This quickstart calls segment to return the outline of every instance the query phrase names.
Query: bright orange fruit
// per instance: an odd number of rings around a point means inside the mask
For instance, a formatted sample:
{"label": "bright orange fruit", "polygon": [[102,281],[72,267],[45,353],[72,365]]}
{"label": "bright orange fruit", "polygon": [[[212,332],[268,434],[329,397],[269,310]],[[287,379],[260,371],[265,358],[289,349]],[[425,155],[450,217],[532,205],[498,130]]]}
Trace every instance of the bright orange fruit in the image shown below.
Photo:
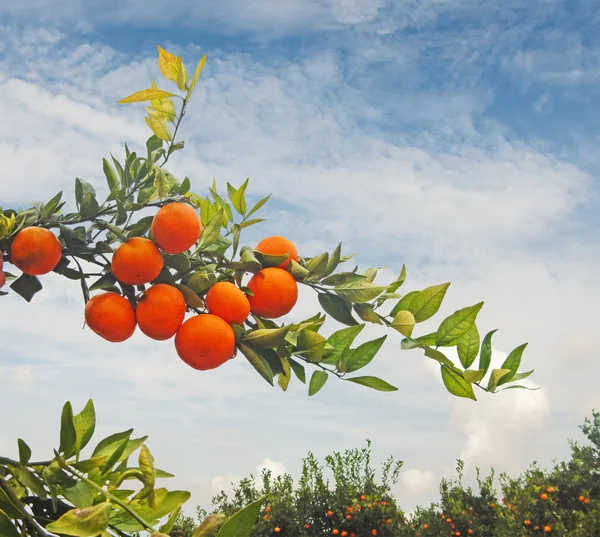
{"label": "bright orange fruit", "polygon": [[139,328],[148,337],[160,341],[169,339],[175,335],[182,324],[186,313],[186,303],[183,295],[176,287],[166,284],[156,284],[149,288],[138,302],[136,310],[136,317]]}
{"label": "bright orange fruit", "polygon": [[12,242],[10,249],[10,262],[26,274],[35,276],[46,274],[52,271],[57,265],[62,255],[62,249],[59,241],[55,235],[48,229],[40,227],[28,227],[18,232]]}
{"label": "bright orange fruit", "polygon": [[209,370],[219,367],[233,356],[235,349],[235,336],[233,330],[229,324],[218,316],[211,314],[200,314],[185,321],[179,329],[175,337],[175,347],[180,358],[191,367],[198,370]]}
{"label": "bright orange fruit", "polygon": [[165,252],[171,254],[178,254],[186,251],[198,241],[202,231],[202,225],[198,212],[191,206],[185,203],[179,202],[172,202],[163,206],[154,217],[152,221],[150,230],[153,241]]}
{"label": "bright orange fruit", "polygon": [[290,256],[278,266],[278,268],[285,268],[289,265],[291,260],[298,262],[299,256],[296,248],[294,244],[286,238],[281,236],[273,236],[262,239],[254,249],[266,255],[282,255],[287,254]]}
{"label": "bright orange fruit", "polygon": [[4,272],[0,272],[0,290],[6,283],[6,276]]}
{"label": "bright orange fruit", "polygon": [[111,267],[113,273],[117,280],[123,283],[131,285],[140,285],[148,283],[157,278],[163,267],[164,262],[161,254],[156,245],[148,239],[143,237],[133,237],[118,247],[113,256]]}
{"label": "bright orange fruit", "polygon": [[253,295],[248,296],[252,312],[257,315],[262,317],[271,319],[278,318],[290,312],[296,303],[298,298],[298,288],[297,283],[290,273],[280,268],[270,267],[262,270],[255,274],[248,282],[247,287],[252,291]]}
{"label": "bright orange fruit", "polygon": [[247,318],[250,312],[250,303],[246,295],[234,284],[230,282],[223,281],[218,282],[211,286],[206,295],[205,300],[206,306],[209,312],[220,317],[229,323],[242,324]]}
{"label": "bright orange fruit", "polygon": [[136,320],[134,310],[130,303],[125,297],[113,292],[107,292],[92,296],[85,306],[85,320],[90,329],[103,338],[111,342],[121,342],[126,340],[132,336],[136,327]]}

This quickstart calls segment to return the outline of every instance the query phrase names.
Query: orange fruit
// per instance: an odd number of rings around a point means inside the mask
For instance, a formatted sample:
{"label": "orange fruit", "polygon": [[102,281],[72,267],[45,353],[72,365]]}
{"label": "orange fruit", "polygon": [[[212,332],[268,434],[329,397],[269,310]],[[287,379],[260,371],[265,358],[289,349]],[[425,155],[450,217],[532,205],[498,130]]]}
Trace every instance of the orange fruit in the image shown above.
{"label": "orange fruit", "polygon": [[296,281],[290,273],[280,268],[270,267],[262,270],[255,274],[248,282],[247,287],[253,292],[254,296],[248,296],[252,312],[261,317],[274,319],[282,316],[290,312],[296,303],[298,296],[298,287]]}
{"label": "orange fruit", "polygon": [[580,497],[579,495],[579,501],[581,502],[585,502],[585,498],[586,500],[585,496],[581,495]]}
{"label": "orange fruit", "polygon": [[429,527],[428,524],[424,524],[423,528],[426,529],[430,528]]}
{"label": "orange fruit", "polygon": [[353,512],[353,508],[350,506],[351,507],[347,507],[347,511],[348,513],[352,513]]}
{"label": "orange fruit", "polygon": [[546,490],[547,493],[551,494],[555,492],[555,488],[551,486],[546,489]]}
{"label": "orange fruit", "polygon": [[198,370],[209,370],[219,367],[233,356],[235,349],[235,336],[233,330],[229,324],[218,316],[210,314],[200,314],[186,320],[179,329],[175,337],[175,347],[180,358],[191,367]]}
{"label": "orange fruit", "polygon": [[275,526],[274,531],[277,533],[281,532],[281,528],[280,527],[276,527]]}
{"label": "orange fruit", "polygon": [[246,320],[250,312],[250,303],[246,295],[234,284],[230,282],[224,281],[216,283],[209,288],[205,298],[206,307],[210,313],[219,316],[227,322],[240,325]]}
{"label": "orange fruit", "polygon": [[29,227],[19,231],[12,242],[10,249],[10,257],[11,263],[21,270],[23,273],[34,276],[46,274],[52,271],[57,265],[62,255],[62,248],[60,243],[56,236],[48,229],[40,227]]}
{"label": "orange fruit", "polygon": [[546,493],[542,493],[541,495],[540,493],[540,498],[543,502],[544,501],[548,500],[548,495]]}
{"label": "orange fruit", "polygon": [[376,529],[372,529],[371,531],[371,535],[375,536],[377,535],[377,531]]}
{"label": "orange fruit", "polygon": [[280,268],[285,268],[289,265],[291,260],[298,262],[299,256],[295,245],[290,241],[284,237],[280,236],[273,236],[262,239],[254,249],[266,255],[282,255],[287,254],[290,256],[283,262],[276,267]]}
{"label": "orange fruit", "polygon": [[166,284],[157,284],[150,287],[139,300],[136,309],[136,317],[139,328],[145,335],[155,340],[167,340],[174,336],[182,324],[186,313],[186,304],[183,295],[176,287]]}
{"label": "orange fruit", "polygon": [[0,272],[0,290],[6,283],[6,276],[4,272]]}
{"label": "orange fruit", "polygon": [[381,500],[380,504],[384,506],[388,503],[384,500]]}
{"label": "orange fruit", "polygon": [[191,206],[185,203],[179,202],[172,202],[163,206],[154,217],[152,221],[150,230],[152,239],[164,252],[171,254],[178,254],[186,251],[198,241],[202,231],[202,225],[198,212]]}
{"label": "orange fruit", "polygon": [[524,523],[524,525],[528,526],[532,524],[531,523],[529,520],[525,520]]}
{"label": "orange fruit", "polygon": [[264,515],[264,520],[269,520],[270,518],[270,516],[268,515]]}
{"label": "orange fruit", "polygon": [[341,533],[341,537],[347,537],[348,533],[347,531],[342,531]]}
{"label": "orange fruit", "polygon": [[310,529],[311,525],[310,527],[310,524],[306,523],[305,525],[304,523],[304,529]]}
{"label": "orange fruit", "polygon": [[336,528],[335,528],[332,530],[332,534],[336,535],[339,534],[339,530]]}
{"label": "orange fruit", "polygon": [[266,512],[270,512],[271,510],[270,506],[267,506],[265,509]]}
{"label": "orange fruit", "polygon": [[327,516],[331,517],[334,514],[333,511],[329,510],[327,512]]}
{"label": "orange fruit", "polygon": [[461,534],[460,531],[456,531],[455,534],[456,537],[460,537]]}
{"label": "orange fruit", "polygon": [[120,282],[131,285],[140,285],[148,283],[155,279],[160,273],[163,267],[164,262],[161,254],[156,245],[148,239],[143,237],[133,237],[118,247],[113,256],[111,264],[111,268],[114,275]]}
{"label": "orange fruit", "polygon": [[544,525],[544,532],[546,533],[550,533],[552,531],[552,527],[550,525],[546,525],[545,527]]}
{"label": "orange fruit", "polygon": [[345,518],[348,520],[352,519],[352,515],[351,514],[347,514]]}
{"label": "orange fruit", "polygon": [[92,331],[108,341],[113,342],[121,342],[126,340],[132,336],[136,327],[136,319],[134,310],[131,304],[125,297],[113,292],[106,292],[94,296],[86,303],[84,314],[86,323]]}
{"label": "orange fruit", "polygon": [[468,529],[467,532],[470,536],[471,535],[475,532],[471,529]]}

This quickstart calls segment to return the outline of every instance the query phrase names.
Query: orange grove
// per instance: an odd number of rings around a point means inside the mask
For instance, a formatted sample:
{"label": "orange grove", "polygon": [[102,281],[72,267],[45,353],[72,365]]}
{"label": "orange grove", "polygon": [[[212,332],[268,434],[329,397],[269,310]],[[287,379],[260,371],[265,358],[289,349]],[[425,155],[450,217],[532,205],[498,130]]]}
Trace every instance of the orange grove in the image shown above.
{"label": "orange grove", "polygon": [[182,324],[186,313],[186,303],[183,295],[176,287],[166,284],[157,284],[150,287],[139,300],[135,312],[138,325],[141,331],[147,336],[155,340],[167,340],[174,336]]}
{"label": "orange grove", "polygon": [[142,237],[133,237],[118,247],[113,256],[111,266],[112,271],[117,280],[123,283],[131,285],[140,285],[148,283],[157,278],[163,267],[164,262],[161,254],[156,245],[149,239]]}
{"label": "orange grove", "polygon": [[164,252],[171,254],[178,254],[186,251],[198,241],[202,231],[202,225],[198,212],[188,204],[180,202],[172,202],[163,206],[153,218],[150,231],[152,239]]}
{"label": "orange grove", "polygon": [[250,302],[246,296],[234,283],[223,281],[212,285],[206,294],[205,301],[209,313],[216,315],[229,323],[241,325],[247,318],[250,312]]}
{"label": "orange grove", "polygon": [[121,342],[126,340],[132,336],[136,327],[136,320],[133,308],[129,301],[125,297],[113,292],[106,292],[94,296],[86,303],[84,314],[86,323],[92,331],[108,341],[113,342]]}
{"label": "orange grove", "polygon": [[62,255],[62,248],[60,243],[56,236],[48,229],[40,227],[28,227],[18,232],[12,242],[10,249],[10,262],[26,274],[34,276],[46,274],[52,271],[58,264]]}
{"label": "orange grove", "polygon": [[229,324],[218,316],[211,314],[200,314],[186,320],[179,329],[175,337],[175,344],[178,355],[183,361],[193,368],[199,370],[209,370],[219,367],[233,356],[235,348],[235,336],[233,330]]}
{"label": "orange grove", "polygon": [[273,236],[262,239],[254,249],[266,255],[282,255],[287,254],[290,256],[278,266],[278,268],[285,268],[289,265],[291,260],[298,262],[299,256],[296,248],[294,244],[286,238],[281,236]]}
{"label": "orange grove", "polygon": [[296,281],[290,273],[280,268],[270,267],[262,270],[255,274],[249,281],[247,287],[253,292],[248,298],[253,313],[264,318],[278,318],[290,312],[297,302],[298,294],[298,287]]}

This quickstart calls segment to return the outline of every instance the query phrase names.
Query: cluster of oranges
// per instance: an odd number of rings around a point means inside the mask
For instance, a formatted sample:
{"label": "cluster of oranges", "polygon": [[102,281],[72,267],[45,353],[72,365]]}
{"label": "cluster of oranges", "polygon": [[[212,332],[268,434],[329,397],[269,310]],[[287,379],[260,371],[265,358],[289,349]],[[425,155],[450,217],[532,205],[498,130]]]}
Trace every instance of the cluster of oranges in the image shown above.
{"label": "cluster of oranges", "polygon": [[[136,301],[113,291],[106,291],[91,297],[85,307],[85,321],[91,330],[110,342],[123,342],[133,335],[137,327],[149,338],[161,341],[175,337],[175,347],[180,358],[191,367],[201,370],[214,369],[233,357],[235,350],[235,335],[231,324],[243,325],[251,312],[263,318],[274,319],[289,313],[296,303],[298,296],[297,282],[288,269],[291,259],[298,261],[298,253],[293,243],[283,237],[274,236],[263,239],[255,249],[266,255],[288,255],[287,259],[276,267],[264,268],[252,276],[246,285],[252,293],[247,295],[231,281],[218,281],[208,289],[204,298],[206,313],[196,314],[185,320],[187,306],[183,293],[175,286],[163,283],[150,284],[163,272],[164,262],[163,254],[180,254],[187,251],[199,241],[203,228],[198,212],[188,204],[180,202],[170,202],[159,209],[151,222],[150,237],[132,237],[116,248],[111,261],[111,271],[118,282],[133,286],[151,284]],[[12,242],[10,249],[10,261],[24,273],[37,276],[51,272],[58,264],[62,255],[61,244],[55,235],[46,228],[32,226],[19,231]]]}

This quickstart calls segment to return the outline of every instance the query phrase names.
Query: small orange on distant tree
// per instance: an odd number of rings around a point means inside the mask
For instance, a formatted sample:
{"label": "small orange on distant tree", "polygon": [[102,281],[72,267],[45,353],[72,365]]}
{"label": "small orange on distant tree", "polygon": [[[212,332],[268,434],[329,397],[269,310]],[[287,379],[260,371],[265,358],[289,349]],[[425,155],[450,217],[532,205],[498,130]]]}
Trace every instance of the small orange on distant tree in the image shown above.
{"label": "small orange on distant tree", "polygon": [[264,515],[264,520],[269,520],[270,518],[270,516],[268,515]]}
{"label": "small orange on distant tree", "polygon": [[270,506],[266,506],[265,510],[266,512],[270,512],[271,511],[271,507]]}
{"label": "small orange on distant tree", "polygon": [[352,515],[351,514],[347,514],[345,518],[348,520],[352,519]]}
{"label": "small orange on distant tree", "polygon": [[543,502],[544,501],[548,500],[548,495],[546,493],[542,493],[541,495],[540,493],[540,498]]}
{"label": "small orange on distant tree", "polygon": [[377,531],[376,529],[372,529],[371,531],[371,535],[375,536],[377,535]]}
{"label": "small orange on distant tree", "polygon": [[349,506],[351,507],[347,507],[347,511],[348,513],[352,513],[353,511],[353,507]]}
{"label": "small orange on distant tree", "polygon": [[526,519],[525,521],[524,519],[524,525],[526,526],[530,526],[531,524],[530,520]]}
{"label": "small orange on distant tree", "polygon": [[544,525],[544,532],[546,533],[550,533],[552,531],[552,527],[550,525],[546,525],[545,527]]}
{"label": "small orange on distant tree", "polygon": [[470,528],[467,530],[467,532],[470,536],[471,535],[475,532]]}
{"label": "small orange on distant tree", "polygon": [[361,495],[360,498],[361,501],[366,501],[367,498],[366,495]]}
{"label": "small orange on distant tree", "polygon": [[258,244],[255,249],[257,251],[264,254],[278,256],[287,254],[289,257],[277,267],[279,268],[287,268],[292,259],[298,263],[299,256],[296,248],[294,244],[286,238],[281,236],[272,236],[263,239]]}
{"label": "small orange on distant tree", "polygon": [[37,276],[49,273],[58,265],[62,255],[62,248],[58,239],[49,229],[33,226],[21,230],[17,233],[10,246],[10,262],[27,275]]}
{"label": "small orange on distant tree", "polygon": [[430,528],[429,527],[428,524],[424,524],[423,528],[426,529]]}
{"label": "small orange on distant tree", "polygon": [[585,498],[586,500],[585,496],[581,495],[579,497],[579,501],[583,503],[584,501],[585,503]]}
{"label": "small orange on distant tree", "polygon": [[250,303],[246,295],[235,284],[226,281],[222,281],[214,284],[210,287],[206,295],[205,300],[206,306],[209,312],[220,317],[229,323],[241,325],[247,319],[250,312]]}
{"label": "small orange on distant tree", "polygon": [[198,241],[202,231],[202,225],[198,212],[191,206],[185,203],[179,202],[172,202],[165,205],[157,212],[152,221],[150,232],[153,240],[160,248],[163,251],[170,254],[179,254],[185,252]]}
{"label": "small orange on distant tree", "polygon": [[311,524],[305,523],[304,525],[304,529],[310,529],[311,526],[309,525]]}
{"label": "small orange on distant tree", "polygon": [[163,258],[155,243],[146,238],[142,237],[133,237],[119,246],[115,252],[111,264],[111,269],[116,279],[123,283],[131,285],[142,285],[150,282],[159,276],[164,264]]}
{"label": "small orange on distant tree", "polygon": [[130,302],[124,297],[114,292],[104,292],[90,298],[85,307],[84,314],[86,323],[92,331],[108,341],[116,343],[125,341],[133,335],[136,327],[136,319],[134,310]]}
{"label": "small orange on distant tree", "polygon": [[280,533],[281,532],[281,528],[279,527],[275,527],[274,530],[276,533]]}
{"label": "small orange on distant tree", "polygon": [[342,531],[341,533],[341,537],[347,537],[348,533],[347,531]]}
{"label": "small orange on distant tree", "polygon": [[229,324],[218,316],[210,314],[200,314],[186,320],[179,329],[175,337],[175,347],[180,358],[191,367],[198,370],[209,370],[219,367],[233,356],[235,349],[235,336],[233,330]]}
{"label": "small orange on distant tree", "polygon": [[339,534],[339,530],[336,528],[335,527],[332,531],[332,534],[337,535]]}
{"label": "small orange on distant tree", "polygon": [[330,517],[333,516],[334,512],[330,510],[328,510],[326,514]]}
{"label": "small orange on distant tree", "polygon": [[253,295],[248,297],[250,303],[251,311],[255,314],[261,317],[272,319],[278,318],[290,312],[297,302],[298,296],[298,288],[297,283],[290,273],[280,268],[270,267],[261,270],[252,277],[246,286],[252,291]]}
{"label": "small orange on distant tree", "polygon": [[455,534],[456,537],[460,537],[461,534],[460,531],[456,531]]}
{"label": "small orange on distant tree", "polygon": [[549,486],[546,490],[547,493],[551,494],[555,492],[555,488],[553,486]]}
{"label": "small orange on distant tree", "polygon": [[157,284],[150,287],[139,300],[136,309],[136,317],[139,328],[144,334],[152,339],[160,341],[170,339],[175,335],[182,324],[186,313],[186,303],[183,295],[176,287],[166,284]]}

